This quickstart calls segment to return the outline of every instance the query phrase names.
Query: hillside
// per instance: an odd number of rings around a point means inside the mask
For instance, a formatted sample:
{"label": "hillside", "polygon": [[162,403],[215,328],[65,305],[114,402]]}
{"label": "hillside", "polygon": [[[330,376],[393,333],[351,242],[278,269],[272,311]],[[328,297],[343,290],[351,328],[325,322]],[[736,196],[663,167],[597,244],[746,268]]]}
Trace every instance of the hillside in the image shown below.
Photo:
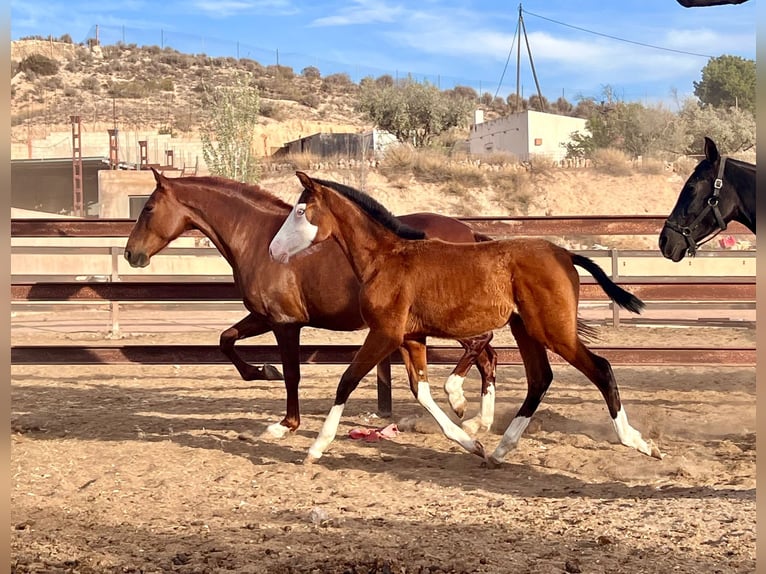
{"label": "hillside", "polygon": [[[371,128],[351,108],[355,86],[344,74],[322,77],[313,71],[297,73],[289,68],[261,65],[253,60],[190,55],[156,47],[118,46],[93,47],[38,40],[13,41],[11,54],[13,67],[11,108],[12,142],[18,144],[60,132],[64,142],[71,131],[69,115],[81,114],[85,133],[102,133],[115,125],[121,130],[150,131],[180,140],[194,140],[202,112],[199,95],[204,85],[228,84],[243,69],[252,73],[262,95],[262,138],[273,142],[286,141],[320,131],[354,131]],[[508,215],[667,214],[671,209],[691,164],[674,166],[658,164],[630,169],[625,176],[608,175],[592,168],[562,169],[544,165],[522,166],[502,161],[481,163],[464,158],[442,158],[436,160],[428,157],[373,166],[340,167],[336,164],[295,163],[264,170],[261,184],[290,200],[297,189],[294,168],[322,171],[323,176],[367,189],[395,212],[434,211],[455,215]],[[20,61],[37,52],[59,63],[55,73],[46,75],[17,69]],[[103,155],[108,155],[108,142],[105,137]]]}

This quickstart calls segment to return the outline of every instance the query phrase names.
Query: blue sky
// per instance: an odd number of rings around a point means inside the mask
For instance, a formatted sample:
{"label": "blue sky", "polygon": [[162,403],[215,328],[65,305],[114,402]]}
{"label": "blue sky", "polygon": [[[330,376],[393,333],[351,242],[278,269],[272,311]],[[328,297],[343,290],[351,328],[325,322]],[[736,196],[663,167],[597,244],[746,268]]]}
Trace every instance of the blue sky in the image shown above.
{"label": "blue sky", "polygon": [[[68,34],[78,43],[93,35],[97,24],[102,43],[122,42],[173,47],[184,52],[249,57],[263,63],[289,65],[298,72],[307,66],[316,66],[324,75],[345,71],[356,81],[367,75],[416,76],[448,89],[457,84],[504,96],[515,91],[518,3],[489,0],[348,0],[190,0],[98,2],[93,0],[15,0],[11,2],[11,38]],[[600,97],[607,84],[621,100],[674,103],[674,92],[682,98],[693,94],[693,83],[710,57],[728,54],[756,59],[756,0],[739,5],[688,9],[671,0],[528,0],[523,2],[524,20],[535,67],[543,95],[552,101],[562,95],[574,103],[580,97]],[[522,40],[521,83],[525,98],[536,92],[527,52]],[[503,72],[512,47],[510,62]],[[658,50],[641,44],[663,47]]]}

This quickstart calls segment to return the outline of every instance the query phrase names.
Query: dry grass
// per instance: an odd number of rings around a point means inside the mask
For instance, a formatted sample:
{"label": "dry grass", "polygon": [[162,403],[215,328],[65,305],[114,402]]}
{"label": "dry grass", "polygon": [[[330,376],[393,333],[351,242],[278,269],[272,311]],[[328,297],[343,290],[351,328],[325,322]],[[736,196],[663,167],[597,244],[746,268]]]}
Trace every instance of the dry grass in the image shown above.
{"label": "dry grass", "polygon": [[592,160],[595,170],[606,175],[619,176],[627,176],[633,173],[630,160],[626,154],[620,150],[610,148],[605,149],[599,149],[594,152]]}

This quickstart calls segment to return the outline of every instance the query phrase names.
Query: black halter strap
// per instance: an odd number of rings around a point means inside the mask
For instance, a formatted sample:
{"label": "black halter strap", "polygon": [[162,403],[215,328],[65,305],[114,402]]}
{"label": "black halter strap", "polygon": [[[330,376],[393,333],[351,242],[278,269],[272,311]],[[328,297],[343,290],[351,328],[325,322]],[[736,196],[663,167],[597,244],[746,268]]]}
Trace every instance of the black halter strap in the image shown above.
{"label": "black halter strap", "polygon": [[[711,240],[722,231],[727,228],[727,223],[724,221],[718,206],[719,202],[719,194],[723,184],[723,175],[727,156],[721,156],[718,173],[716,178],[713,183],[713,191],[710,197],[708,197],[705,207],[699,215],[687,226],[681,226],[670,219],[666,220],[665,225],[669,228],[681,234],[684,238],[687,244],[689,256],[693,256],[699,247]],[[695,243],[692,234],[709,212],[713,212],[717,227],[714,232],[702,241]]]}

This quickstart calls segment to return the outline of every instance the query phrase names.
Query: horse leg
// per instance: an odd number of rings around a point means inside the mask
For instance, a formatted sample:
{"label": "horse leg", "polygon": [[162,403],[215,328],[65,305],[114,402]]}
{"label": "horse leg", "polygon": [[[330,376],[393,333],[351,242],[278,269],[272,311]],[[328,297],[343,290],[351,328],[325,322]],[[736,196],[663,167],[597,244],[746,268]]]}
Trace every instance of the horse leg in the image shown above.
{"label": "horse leg", "polygon": [[512,313],[510,321],[510,327],[518,346],[524,364],[527,381],[527,394],[523,403],[503,435],[502,439],[489,459],[490,465],[497,466],[501,464],[508,452],[516,448],[520,439],[553,380],[553,376],[546,350],[541,343],[530,336],[522,319],[518,314]]}
{"label": "horse leg", "polygon": [[[652,441],[646,442],[638,431],[630,425],[622,405],[614,376],[609,361],[592,353],[582,342],[577,333],[577,300],[570,300],[571,310],[568,315],[564,315],[567,305],[566,300],[562,294],[553,299],[557,304],[530,305],[528,309],[519,309],[527,333],[532,339],[556,353],[581,372],[597,386],[605,400],[615,429],[621,443],[653,457],[661,458],[662,454]],[[531,291],[539,302],[550,298],[550,293]]]}
{"label": "horse leg", "polygon": [[598,388],[605,400],[616,432],[621,443],[626,446],[631,447],[647,455],[660,459],[664,456],[652,440],[646,441],[638,430],[630,425],[620,398],[619,392],[611,366],[608,360],[593,353],[577,338],[576,343],[573,347],[567,346],[562,349],[563,353],[552,349],[588,377]]}
{"label": "horse leg", "polygon": [[370,329],[368,334],[362,346],[355,355],[351,363],[341,377],[337,388],[335,401],[317,437],[311,446],[303,463],[307,464],[312,463],[319,459],[334,439],[346,403],[350,395],[362,379],[380,362],[401,345],[401,337],[391,333]]}
{"label": "horse leg", "polygon": [[300,379],[300,360],[299,347],[301,326],[287,324],[272,327],[274,332],[280,352],[284,374],[284,381],[286,392],[286,413],[282,421],[269,425],[266,432],[274,438],[283,438],[287,433],[297,430],[300,424],[300,414],[298,390]]}
{"label": "horse leg", "polygon": [[281,380],[282,376],[278,369],[268,364],[260,366],[251,365],[242,359],[235,349],[235,341],[259,335],[271,330],[271,325],[260,315],[250,314],[221,333],[219,344],[221,350],[237,369],[244,381],[258,380]]}
{"label": "horse leg", "polygon": [[494,421],[495,403],[495,388],[497,357],[497,353],[488,343],[482,353],[477,356],[476,361],[476,366],[480,373],[482,381],[480,409],[479,413],[472,418],[462,423],[462,426],[469,434],[474,435],[483,429],[489,431]]}
{"label": "horse leg", "polygon": [[[471,367],[482,353],[487,344],[492,340],[493,334],[491,331],[480,336],[468,339],[459,339],[458,341],[464,349],[464,353],[447,379],[444,386],[444,390],[447,395],[449,403],[453,411],[459,418],[463,418],[467,402],[464,395],[463,388],[463,384],[466,376]],[[484,387],[484,374],[480,370]]]}
{"label": "horse leg", "polygon": [[408,374],[411,390],[416,399],[431,415],[440,427],[445,436],[461,445],[467,451],[485,459],[484,448],[480,442],[472,439],[460,426],[456,425],[436,403],[431,396],[427,373],[426,352],[425,338],[421,340],[405,340],[400,349]]}

